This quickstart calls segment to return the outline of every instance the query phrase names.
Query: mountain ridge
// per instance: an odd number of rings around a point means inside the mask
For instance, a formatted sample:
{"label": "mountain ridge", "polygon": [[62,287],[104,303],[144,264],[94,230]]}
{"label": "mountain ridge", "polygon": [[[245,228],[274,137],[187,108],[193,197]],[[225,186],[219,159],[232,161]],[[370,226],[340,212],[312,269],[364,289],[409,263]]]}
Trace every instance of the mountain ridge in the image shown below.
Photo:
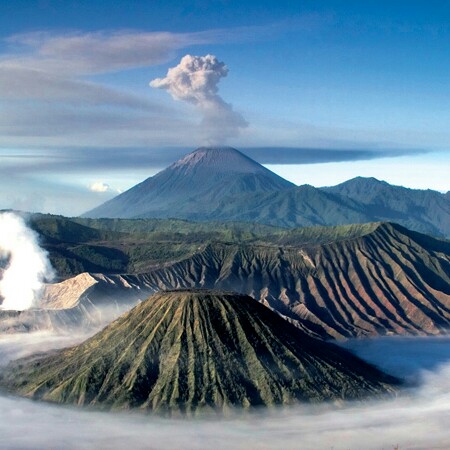
{"label": "mountain ridge", "polygon": [[321,188],[323,191],[351,198],[358,202],[365,204],[375,217],[382,221],[393,220],[408,228],[412,228],[416,231],[425,233],[434,228],[435,233],[439,232],[444,236],[450,236],[450,199],[440,192],[429,189],[425,190],[408,188],[401,186],[390,185],[389,183],[372,178],[357,177],[332,187]]}
{"label": "mountain ridge", "polygon": [[102,218],[176,218],[199,221],[244,221],[276,226],[290,227],[321,225],[337,225],[378,221],[394,221],[413,230],[442,237],[450,237],[450,196],[435,191],[411,189],[390,185],[386,182],[371,178],[358,177],[333,187],[316,188],[308,185],[297,186],[272,172],[235,149],[228,147],[201,147],[175,162],[167,168],[94,209],[85,213],[83,217]]}
{"label": "mountain ridge", "polygon": [[[0,313],[0,328],[12,331],[42,323],[42,327],[53,325],[57,330],[84,324],[104,323],[100,314],[105,306],[116,315],[152,293],[163,289],[186,288],[207,288],[237,291],[249,295],[273,309],[313,336],[329,339],[395,334],[418,335],[444,334],[450,330],[450,242],[433,238],[404,228],[397,224],[379,223],[333,227],[316,227],[287,230],[264,228],[258,233],[242,234],[249,226],[238,227],[238,234],[228,233],[230,224],[225,225],[226,234],[205,234],[206,225],[150,220],[148,227],[154,231],[147,235],[138,234],[136,245],[130,240],[130,251],[121,257],[135,260],[132,264],[124,266],[121,272],[108,270],[111,261],[107,258],[102,273],[71,280],[80,290],[80,301],[75,306],[74,298],[67,297],[67,305],[74,305],[72,309],[29,311],[14,315],[18,323],[14,326],[11,320]],[[123,233],[127,228],[135,229],[133,221],[109,219],[77,219],[84,225],[96,223],[100,239],[107,230]],[[47,247],[52,261],[63,261],[62,269],[77,262],[66,261],[69,254],[60,242],[56,247]],[[166,257],[154,263],[154,242],[160,242]],[[89,244],[76,245],[78,254],[92,255],[80,250],[85,246],[89,249],[97,247]],[[58,293],[65,292],[65,283],[51,287]],[[142,233],[146,228],[145,221],[139,220],[136,225]],[[210,224],[208,229],[220,231],[220,224]],[[49,291],[47,305],[56,305]],[[149,262],[144,245],[151,249]],[[182,254],[176,250],[188,243]],[[160,234],[162,229],[172,229],[170,233]],[[174,247],[175,252],[167,251],[167,245]],[[53,229],[43,221],[44,229]],[[85,283],[93,285],[83,291]],[[184,236],[178,230],[188,232]],[[80,268],[88,266],[84,261]],[[111,242],[115,243],[115,233]]]}
{"label": "mountain ridge", "polygon": [[141,282],[146,286],[156,288],[162,284],[167,288],[206,287],[220,289],[229,289],[248,294],[285,316],[298,321],[298,325],[309,331],[313,335],[336,338],[388,334],[439,334],[447,332],[450,328],[450,246],[448,242],[435,240],[418,234],[410,234],[397,224],[392,225],[380,224],[370,233],[344,241],[318,245],[307,245],[286,247],[228,244],[210,244],[201,252],[168,268],[157,269],[141,276]]}

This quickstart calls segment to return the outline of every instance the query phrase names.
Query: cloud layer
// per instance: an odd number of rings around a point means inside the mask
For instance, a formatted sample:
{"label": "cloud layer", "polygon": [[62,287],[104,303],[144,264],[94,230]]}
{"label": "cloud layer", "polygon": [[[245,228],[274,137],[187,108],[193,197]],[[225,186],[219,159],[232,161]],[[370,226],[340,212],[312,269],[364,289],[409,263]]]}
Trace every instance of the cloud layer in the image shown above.
{"label": "cloud layer", "polygon": [[[122,71],[150,67],[164,63],[174,58],[178,50],[188,46],[203,44],[217,40],[223,33],[219,31],[184,33],[127,31],[103,32],[76,32],[60,34],[41,32],[14,35],[4,40],[3,50],[0,54],[0,132],[3,146],[8,147],[57,147],[70,145],[102,147],[136,145],[179,143],[188,140],[200,140],[200,134],[191,120],[177,116],[177,110],[168,108],[146,95],[145,84],[134,92],[108,84],[101,80],[102,75]],[[179,132],[184,129],[190,133]]]}
{"label": "cloud layer", "polygon": [[[348,405],[342,408],[332,406],[288,408],[222,419],[209,418],[192,420],[163,419],[139,414],[122,413],[112,414],[78,410],[10,397],[0,397],[0,447],[30,449],[53,447],[61,449],[131,448],[136,449],[158,448],[215,449],[227,448],[302,449],[306,450],[327,449],[342,450],[363,448],[368,450],[391,449],[398,445],[400,449],[450,448],[450,434],[448,426],[450,418],[450,343],[448,338],[412,338],[408,340],[374,340],[370,343],[372,359],[377,362],[383,360],[383,356],[391,357],[401,355],[402,374],[414,373],[421,381],[421,386],[405,397],[392,401]],[[0,336],[0,363],[5,364],[9,359],[42,350],[73,344],[67,338],[45,335],[23,335],[19,336]],[[420,372],[428,367],[430,350],[434,358],[433,371]]]}
{"label": "cloud layer", "polygon": [[198,107],[203,115],[202,125],[210,142],[222,144],[227,138],[237,136],[240,130],[248,126],[248,124],[241,115],[233,110],[231,104],[225,102],[218,94],[220,80],[228,75],[228,69],[225,63],[219,61],[214,55],[194,56],[188,54],[183,57],[178,65],[168,70],[166,77],[153,79],[150,83],[151,87],[167,90],[175,100],[185,101]]}
{"label": "cloud layer", "polygon": [[[49,149],[45,151],[36,151],[32,153],[28,151],[4,152],[0,152],[0,157],[3,161],[3,167],[0,166],[0,174],[33,174],[48,173],[56,171],[60,173],[97,172],[100,167],[104,170],[135,169],[142,169],[148,166],[148,170],[165,168],[191,151],[195,149],[194,147],[128,148],[113,148],[106,152],[102,149],[88,148],[83,149],[69,148]],[[358,161],[371,160],[382,158],[391,158],[428,153],[422,150],[408,150],[388,149],[384,150],[362,149],[345,149],[268,147],[259,147],[245,148],[239,147],[239,150],[261,164],[284,165],[311,164],[318,164],[332,162]]]}

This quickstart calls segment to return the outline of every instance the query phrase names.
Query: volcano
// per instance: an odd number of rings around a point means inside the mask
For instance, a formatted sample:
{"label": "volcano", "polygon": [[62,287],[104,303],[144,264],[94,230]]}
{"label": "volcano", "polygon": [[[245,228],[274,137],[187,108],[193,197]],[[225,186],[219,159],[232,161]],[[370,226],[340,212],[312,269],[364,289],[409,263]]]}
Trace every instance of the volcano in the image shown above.
{"label": "volcano", "polygon": [[196,290],[162,292],[154,295],[137,306],[81,345],[58,351],[46,356],[26,358],[10,364],[1,374],[0,384],[9,390],[31,398],[60,403],[94,406],[105,409],[137,409],[151,411],[193,413],[205,408],[222,411],[234,406],[245,407],[336,400],[360,399],[370,396],[394,395],[398,381],[339,347],[312,338],[249,296],[219,291]]}
{"label": "volcano", "polygon": [[358,177],[333,187],[317,188],[308,185],[296,186],[232,147],[202,147],[187,155],[164,170],[85,214],[85,218],[174,218],[196,221],[219,221],[250,222],[282,227],[329,226],[382,221],[395,222],[412,230],[438,237],[450,237],[450,197],[442,193],[429,190],[408,189],[371,178]]}
{"label": "volcano", "polygon": [[96,218],[103,217],[107,218],[184,217],[195,217],[217,209],[222,204],[247,194],[275,192],[296,186],[231,147],[202,147],[187,155],[164,170],[128,190],[100,206],[86,213],[86,217]]}

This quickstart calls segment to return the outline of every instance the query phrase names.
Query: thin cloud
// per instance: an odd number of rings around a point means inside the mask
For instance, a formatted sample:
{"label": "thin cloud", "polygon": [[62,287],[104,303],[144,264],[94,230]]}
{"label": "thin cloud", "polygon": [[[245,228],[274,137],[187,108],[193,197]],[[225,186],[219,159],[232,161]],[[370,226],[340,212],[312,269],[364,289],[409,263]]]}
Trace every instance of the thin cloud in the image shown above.
{"label": "thin cloud", "polygon": [[[163,141],[174,144],[189,136],[191,142],[199,137],[197,128],[191,121],[177,118],[177,112],[149,99],[144,92],[141,96],[86,79],[89,76],[158,65],[174,58],[178,50],[188,46],[210,43],[218,40],[224,32],[211,30],[207,32],[189,33],[147,32],[129,30],[125,31],[84,33],[78,32],[59,34],[40,32],[13,35],[5,40],[6,48],[0,56],[0,99],[2,106],[0,117],[0,132],[4,138],[2,142],[3,146],[17,147],[21,145],[40,146],[97,145],[102,146],[131,145],[146,145]],[[181,128],[190,133],[174,133]]]}
{"label": "thin cloud", "polygon": [[175,51],[190,45],[194,45],[203,41],[190,34],[181,34],[166,32],[159,32],[119,31],[115,32],[101,32],[89,33],[79,32],[60,34],[41,32],[13,35],[6,41],[21,49],[21,53],[7,56],[9,62],[21,67],[49,72],[55,72],[69,76],[85,75],[107,73],[136,68],[152,66],[169,61],[175,56]]}
{"label": "thin cloud", "polygon": [[[103,93],[102,98],[114,95],[114,91],[96,83],[89,83],[83,80],[83,76],[157,65],[174,58],[176,50],[201,43],[206,43],[199,34],[149,33],[134,31],[120,31],[116,32],[75,33],[54,34],[46,32],[38,32],[14,35],[5,40],[10,46],[10,50],[5,51],[0,60],[0,85],[2,98],[44,98],[48,100],[66,100],[73,90],[73,97],[79,96],[83,91],[87,91],[83,98],[90,97],[95,89]],[[115,93],[127,103],[128,99],[122,92]],[[214,37],[210,32],[209,37]],[[145,102],[141,101],[140,107]]]}
{"label": "thin cloud", "polygon": [[284,165],[309,164],[317,164],[333,162],[344,162],[368,160],[397,157],[427,153],[428,151],[420,149],[342,149],[310,148],[274,147],[256,147],[243,149],[245,153],[252,158],[263,164],[267,164],[276,165],[280,164]]}
{"label": "thin cloud", "polygon": [[[111,148],[106,151],[102,148],[61,148],[31,153],[27,150],[17,150],[13,155],[9,152],[0,152],[0,160],[2,164],[0,168],[0,173],[35,174],[57,171],[61,173],[88,172],[97,172],[100,168],[104,170],[139,169],[146,167],[150,170],[159,169],[166,167],[194,149],[194,147],[168,147],[162,146],[158,148],[141,147],[137,148]],[[238,149],[261,164],[281,164],[285,165],[310,164],[318,164],[332,162],[357,161],[390,158],[428,153],[424,150],[414,149],[409,150],[389,149],[380,150],[366,149],[323,149],[302,148],[256,147]]]}
{"label": "thin cloud", "polygon": [[45,71],[36,69],[31,69],[15,65],[0,64],[0,97],[8,101],[19,100],[53,102],[68,102],[74,105],[99,106],[104,105],[146,110],[149,109],[165,113],[167,108],[149,100],[130,93],[120,91],[87,81],[71,79]]}
{"label": "thin cloud", "polygon": [[61,102],[50,104],[45,102],[39,103],[16,104],[12,102],[5,105],[0,116],[0,133],[2,137],[2,144],[4,148],[55,148],[70,147],[74,148],[95,147],[105,152],[107,148],[116,147],[160,145],[175,145],[192,140],[196,135],[195,125],[189,119],[180,117],[176,114],[159,113],[153,109],[140,110],[102,107],[90,107],[79,105],[74,106]]}
{"label": "thin cloud", "polygon": [[156,32],[146,32],[134,30],[101,31],[88,33],[79,31],[70,33],[58,34],[43,31],[13,35],[4,40],[14,49],[6,56],[6,60],[19,66],[60,73],[71,76],[107,73],[136,68],[152,66],[168,62],[176,56],[176,51],[189,46],[260,39],[266,35],[281,32],[278,26],[236,27],[231,33],[229,29],[216,29],[190,33]]}

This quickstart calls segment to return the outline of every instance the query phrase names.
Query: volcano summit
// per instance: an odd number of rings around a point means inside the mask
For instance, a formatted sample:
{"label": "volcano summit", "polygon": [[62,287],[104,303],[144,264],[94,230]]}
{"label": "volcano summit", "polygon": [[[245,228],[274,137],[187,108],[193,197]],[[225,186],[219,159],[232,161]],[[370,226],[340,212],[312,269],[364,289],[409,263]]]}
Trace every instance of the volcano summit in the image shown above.
{"label": "volcano summit", "polygon": [[228,200],[257,192],[275,192],[294,187],[289,181],[285,180],[235,149],[228,147],[202,147],[187,155],[164,170],[84,215],[93,218],[103,217],[118,218],[171,217],[202,218],[207,212],[216,210],[220,205]]}

